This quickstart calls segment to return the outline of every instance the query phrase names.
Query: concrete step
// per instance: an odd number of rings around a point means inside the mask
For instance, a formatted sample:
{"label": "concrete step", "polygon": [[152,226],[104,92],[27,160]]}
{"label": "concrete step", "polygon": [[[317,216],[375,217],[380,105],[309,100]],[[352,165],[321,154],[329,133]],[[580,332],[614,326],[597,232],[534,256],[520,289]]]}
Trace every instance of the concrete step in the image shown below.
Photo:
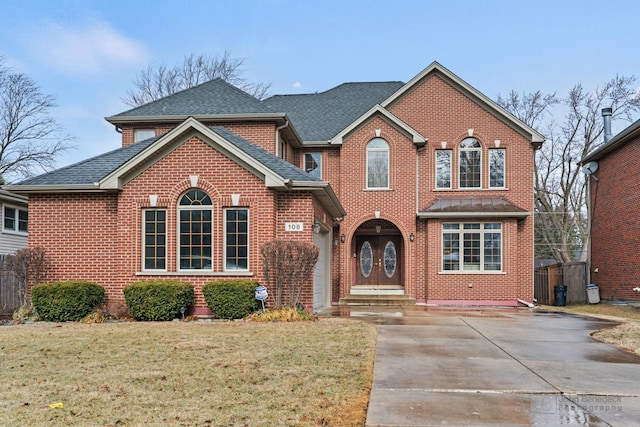
{"label": "concrete step", "polygon": [[370,295],[350,294],[340,299],[339,304],[341,306],[410,306],[416,304],[416,300],[408,295]]}

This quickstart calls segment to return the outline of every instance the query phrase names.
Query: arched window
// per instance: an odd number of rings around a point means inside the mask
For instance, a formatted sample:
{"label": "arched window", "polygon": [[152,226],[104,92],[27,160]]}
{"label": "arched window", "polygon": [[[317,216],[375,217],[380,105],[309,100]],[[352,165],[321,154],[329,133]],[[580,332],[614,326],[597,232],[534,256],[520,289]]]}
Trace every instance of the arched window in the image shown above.
{"label": "arched window", "polygon": [[459,188],[481,188],[481,158],[482,148],[480,142],[475,138],[470,137],[462,140],[459,146]]}
{"label": "arched window", "polygon": [[178,220],[179,240],[178,244],[179,258],[179,270],[212,270],[212,201],[207,193],[198,189],[191,189],[184,194],[180,199],[178,205]]}
{"label": "arched window", "polygon": [[366,148],[367,158],[367,188],[389,188],[389,145],[383,138],[375,138],[368,143]]}

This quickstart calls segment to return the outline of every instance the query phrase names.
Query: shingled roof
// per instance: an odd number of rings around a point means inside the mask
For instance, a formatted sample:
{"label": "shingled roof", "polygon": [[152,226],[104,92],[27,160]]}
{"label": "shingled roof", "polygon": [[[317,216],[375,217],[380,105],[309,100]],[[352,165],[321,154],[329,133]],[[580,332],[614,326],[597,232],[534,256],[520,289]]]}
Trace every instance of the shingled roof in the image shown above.
{"label": "shingled roof", "polygon": [[[93,185],[106,177],[131,160],[138,154],[150,146],[163,136],[159,136],[135,143],[80,162],[66,167],[25,180],[16,184],[15,190],[29,186],[66,186]],[[312,176],[303,170],[254,144],[223,127],[210,127],[213,132],[238,148],[248,156],[254,159],[284,179],[301,182],[322,182],[317,178]],[[6,187],[13,189],[14,185]]]}
{"label": "shingled roof", "polygon": [[[92,185],[99,181],[130,160],[136,155],[154,143],[161,136],[157,136],[100,155],[35,177],[29,178],[18,183],[14,186],[57,186]],[[13,188],[13,185],[9,185],[4,188]],[[20,188],[15,188],[15,190],[20,190]]]}
{"label": "shingled roof", "polygon": [[217,78],[152,102],[106,118],[110,122],[117,122],[126,118],[162,116],[177,116],[181,117],[211,115],[269,114],[274,112],[266,105],[254,97],[221,79]]}
{"label": "shingled roof", "polygon": [[322,93],[291,95],[276,95],[266,99],[262,103],[273,111],[284,112],[290,117],[299,134],[304,142],[326,142],[337,134],[377,104],[382,102],[402,87],[404,83],[399,81],[382,82],[345,83]]}

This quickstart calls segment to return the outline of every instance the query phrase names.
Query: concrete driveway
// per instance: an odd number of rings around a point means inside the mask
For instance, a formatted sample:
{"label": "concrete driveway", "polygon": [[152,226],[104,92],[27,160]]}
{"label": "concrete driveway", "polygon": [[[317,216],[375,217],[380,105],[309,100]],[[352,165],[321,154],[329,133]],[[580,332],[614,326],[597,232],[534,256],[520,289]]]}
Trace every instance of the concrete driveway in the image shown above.
{"label": "concrete driveway", "polygon": [[592,339],[590,332],[613,325],[609,322],[566,314],[540,312],[530,309],[455,309],[418,307],[377,309],[361,307],[341,311],[342,315],[360,318],[378,324],[378,334],[373,385],[367,418],[367,426],[545,426],[571,425],[596,426],[640,426],[640,358]]}

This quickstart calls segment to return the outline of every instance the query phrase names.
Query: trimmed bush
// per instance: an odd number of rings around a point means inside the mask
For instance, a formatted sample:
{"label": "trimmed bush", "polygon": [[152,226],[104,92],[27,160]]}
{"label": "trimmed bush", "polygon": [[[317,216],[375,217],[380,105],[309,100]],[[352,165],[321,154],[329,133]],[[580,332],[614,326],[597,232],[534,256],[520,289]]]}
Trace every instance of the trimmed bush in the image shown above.
{"label": "trimmed bush", "polygon": [[42,283],[33,287],[32,292],[32,303],[37,313],[40,320],[57,322],[70,321],[76,321],[82,319],[98,306],[103,301],[105,291],[103,287],[94,283],[79,281],[70,281],[66,282],[60,282]]}
{"label": "trimmed bush", "polygon": [[194,286],[188,283],[172,280],[148,280],[134,283],[124,288],[123,292],[125,296],[125,300],[131,316],[137,320],[148,321],[168,321],[180,317],[182,306],[186,309],[194,305],[195,297]]}
{"label": "trimmed bush", "polygon": [[202,291],[206,302],[208,306],[217,318],[224,319],[240,319],[245,317],[258,309],[258,302],[255,298],[255,288],[260,285],[257,281],[249,280],[236,279],[234,280],[222,280],[208,283],[203,286]]}

